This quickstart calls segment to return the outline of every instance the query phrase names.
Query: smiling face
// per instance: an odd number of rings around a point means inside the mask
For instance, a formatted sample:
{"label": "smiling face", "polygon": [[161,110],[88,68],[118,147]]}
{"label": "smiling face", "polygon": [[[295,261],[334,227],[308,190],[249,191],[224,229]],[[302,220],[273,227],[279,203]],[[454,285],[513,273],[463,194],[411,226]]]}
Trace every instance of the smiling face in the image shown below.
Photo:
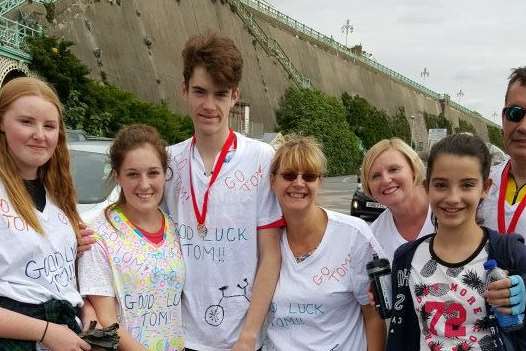
{"label": "smiling face", "polygon": [[23,179],[36,179],[38,169],[49,161],[55,151],[59,137],[60,117],[57,107],[52,103],[39,96],[22,96],[11,103],[1,119],[0,128],[5,135],[8,147],[8,151],[14,160],[18,170]]}
{"label": "smiling face", "polygon": [[159,156],[154,147],[149,144],[144,145],[127,152],[125,156],[122,164],[115,178],[118,183],[121,187],[125,198],[125,203],[121,204],[132,217],[143,214],[150,214],[158,209],[159,204],[162,199],[165,182],[165,176]]}
{"label": "smiling face", "polygon": [[228,132],[228,119],[231,108],[235,105],[239,98],[239,88],[228,88],[217,85],[210,74],[201,66],[197,66],[189,80],[188,85],[184,85],[183,90],[183,94],[186,99],[193,122],[196,134],[210,136],[220,134],[224,134]]}
{"label": "smiling face", "polygon": [[[524,118],[518,122],[514,122],[508,121],[504,115],[502,116],[503,136],[505,149],[512,159],[526,161],[526,118]],[[507,96],[506,107],[518,106],[526,109],[526,86],[522,85],[519,81],[517,81],[511,85]]]}
{"label": "smiling face", "polygon": [[448,227],[455,228],[466,225],[467,226],[476,225],[476,213],[479,202],[486,196],[491,183],[490,180],[483,181],[480,162],[476,157],[470,156],[459,156],[445,153],[437,156],[434,162],[427,185],[429,201],[434,214],[437,218],[440,228]]}
{"label": "smiling face", "polygon": [[367,180],[370,191],[374,199],[389,208],[393,208],[407,200],[415,188],[414,181],[414,175],[410,164],[404,155],[399,151],[392,149],[387,149],[378,156],[374,161],[369,171]]}
{"label": "smiling face", "polygon": [[[284,212],[293,211],[303,211],[315,206],[321,184],[320,175],[309,171],[290,169],[282,169],[280,168],[274,176],[273,174],[271,181],[273,190],[279,202],[281,207]],[[292,181],[293,175],[297,175]],[[314,181],[305,181],[309,179]]]}

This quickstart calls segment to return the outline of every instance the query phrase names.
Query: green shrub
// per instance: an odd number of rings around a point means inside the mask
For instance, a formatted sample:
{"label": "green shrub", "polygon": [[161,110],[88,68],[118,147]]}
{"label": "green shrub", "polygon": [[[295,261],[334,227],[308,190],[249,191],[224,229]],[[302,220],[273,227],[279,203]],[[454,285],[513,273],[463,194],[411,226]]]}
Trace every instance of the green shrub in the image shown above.
{"label": "green shrub", "polygon": [[443,113],[439,114],[438,116],[425,112],[423,113],[426,126],[426,129],[447,129],[448,136],[449,135],[451,135],[453,131],[452,123],[448,120],[445,117]]}
{"label": "green shrub", "polygon": [[276,114],[278,130],[285,134],[294,133],[313,136],[321,143],[328,162],[328,175],[333,176],[356,173],[361,161],[360,142],[347,123],[345,110],[342,104],[338,99],[328,96],[317,90],[294,88],[289,88],[281,100]]}
{"label": "green shrub", "polygon": [[489,125],[487,127],[489,139],[490,142],[495,145],[502,149],[504,149],[502,134],[502,129],[495,126]]}
{"label": "green shrub", "polygon": [[459,119],[459,127],[455,129],[455,132],[458,133],[465,132],[470,133],[474,135],[477,135],[477,132],[475,128],[470,122]]}

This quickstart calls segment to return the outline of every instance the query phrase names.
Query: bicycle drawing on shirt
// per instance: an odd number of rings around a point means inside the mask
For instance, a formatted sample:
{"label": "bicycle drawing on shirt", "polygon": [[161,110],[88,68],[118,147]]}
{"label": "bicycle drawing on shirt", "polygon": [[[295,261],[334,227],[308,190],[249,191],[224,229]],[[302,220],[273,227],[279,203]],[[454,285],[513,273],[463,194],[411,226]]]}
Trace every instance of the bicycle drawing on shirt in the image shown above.
{"label": "bicycle drawing on shirt", "polygon": [[250,303],[250,301],[247,295],[248,279],[244,278],[242,283],[237,284],[237,288],[242,291],[242,294],[226,295],[226,291],[228,288],[228,286],[223,286],[217,289],[221,292],[221,297],[217,304],[211,305],[206,309],[205,314],[205,320],[209,325],[214,326],[219,326],[224,319],[224,309],[222,305],[223,300],[226,300],[232,298],[243,298]]}

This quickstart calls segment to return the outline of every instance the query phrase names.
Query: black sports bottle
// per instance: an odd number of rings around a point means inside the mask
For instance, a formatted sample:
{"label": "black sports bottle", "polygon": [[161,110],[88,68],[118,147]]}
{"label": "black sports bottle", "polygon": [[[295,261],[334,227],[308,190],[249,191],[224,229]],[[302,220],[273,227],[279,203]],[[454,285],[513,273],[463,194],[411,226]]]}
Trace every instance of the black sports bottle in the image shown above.
{"label": "black sports bottle", "polygon": [[373,260],[367,263],[366,267],[369,278],[371,282],[372,291],[375,299],[375,304],[380,315],[383,319],[387,319],[391,317],[392,313],[391,267],[388,259],[384,258],[380,258],[375,254],[373,254]]}

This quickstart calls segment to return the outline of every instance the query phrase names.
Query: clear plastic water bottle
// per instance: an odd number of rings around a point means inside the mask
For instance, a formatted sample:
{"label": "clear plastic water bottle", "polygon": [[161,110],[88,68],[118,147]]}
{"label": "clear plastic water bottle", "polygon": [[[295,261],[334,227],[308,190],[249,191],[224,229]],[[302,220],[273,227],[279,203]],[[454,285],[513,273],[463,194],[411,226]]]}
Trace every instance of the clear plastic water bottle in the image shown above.
{"label": "clear plastic water bottle", "polygon": [[[524,323],[524,313],[517,315],[512,315],[504,314],[493,308],[493,311],[497,319],[499,326],[505,331],[512,331],[517,330],[522,328]],[[484,265],[485,270],[487,271],[486,284],[503,279],[507,277],[507,273],[503,270],[497,266],[497,262],[493,259],[489,259]]]}
{"label": "clear plastic water bottle", "polygon": [[373,295],[374,295],[376,307],[380,315],[384,319],[389,319],[392,315],[392,302],[391,279],[391,267],[388,259],[384,258],[380,258],[375,254],[373,254],[373,260],[367,263],[366,268],[371,283]]}

